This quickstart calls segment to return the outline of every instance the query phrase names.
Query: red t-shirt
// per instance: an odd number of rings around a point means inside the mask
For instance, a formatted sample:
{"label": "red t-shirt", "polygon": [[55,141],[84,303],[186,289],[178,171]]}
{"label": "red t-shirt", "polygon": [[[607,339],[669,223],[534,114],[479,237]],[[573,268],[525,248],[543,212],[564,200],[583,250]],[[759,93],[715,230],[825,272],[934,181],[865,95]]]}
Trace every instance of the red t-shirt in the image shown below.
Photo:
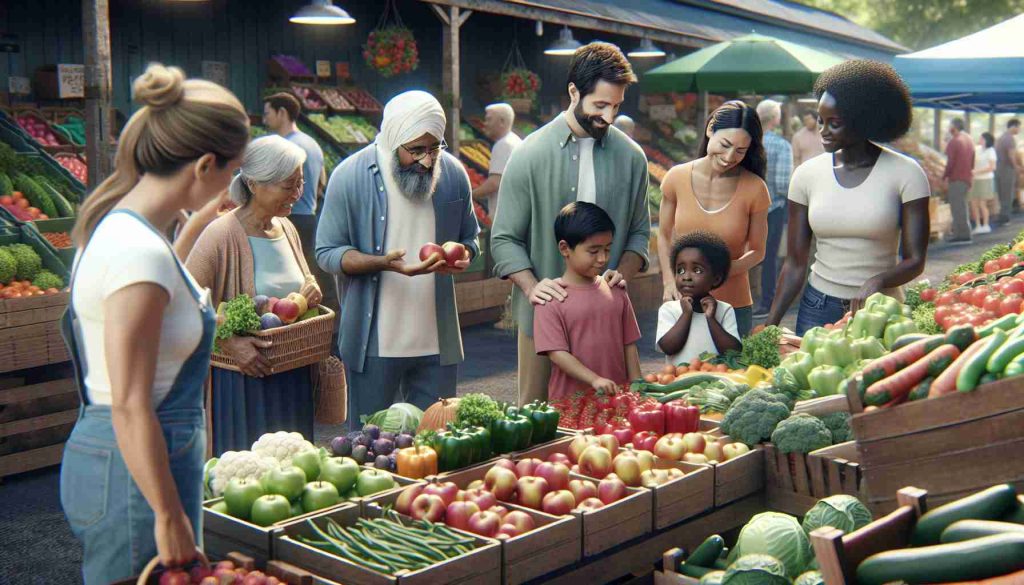
{"label": "red t-shirt", "polygon": [[974,158],[974,146],[970,138],[963,132],[959,132],[956,137],[952,138],[946,146],[947,163],[944,177],[950,181],[959,181],[971,184],[973,180]]}
{"label": "red t-shirt", "polygon": [[[592,285],[567,287],[568,296],[564,302],[553,301],[534,309],[534,339],[536,354],[541,355],[556,351],[567,351],[587,367],[599,375],[620,384],[629,382],[625,359],[624,346],[637,342],[641,335],[628,294],[622,287],[610,287],[602,278]],[[586,390],[589,386],[572,378],[556,366],[552,365],[548,393],[551,400],[567,396],[577,390]]]}

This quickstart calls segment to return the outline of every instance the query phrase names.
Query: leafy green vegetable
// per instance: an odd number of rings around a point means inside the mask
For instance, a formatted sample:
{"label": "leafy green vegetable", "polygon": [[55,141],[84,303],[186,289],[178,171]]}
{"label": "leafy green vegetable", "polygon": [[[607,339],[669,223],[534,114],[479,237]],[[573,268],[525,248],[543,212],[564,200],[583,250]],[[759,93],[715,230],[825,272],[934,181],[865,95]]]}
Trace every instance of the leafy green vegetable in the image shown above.
{"label": "leafy green vegetable", "polygon": [[414,432],[419,425],[424,412],[414,405],[407,403],[394,403],[387,409],[379,411],[368,417],[364,415],[361,422],[378,426],[382,431],[398,434],[402,432]]}
{"label": "leafy green vegetable", "polygon": [[794,580],[793,585],[826,585],[822,575],[819,571],[814,570],[806,572],[800,575]]}
{"label": "leafy green vegetable", "polygon": [[225,340],[235,335],[240,335],[259,330],[260,326],[260,319],[256,312],[253,300],[246,294],[242,294],[223,304],[224,322],[217,327],[215,335],[215,346],[219,340]]}
{"label": "leafy green vegetable", "polygon": [[911,309],[915,309],[923,303],[921,299],[920,294],[923,290],[930,287],[930,282],[927,280],[921,280],[906,288],[904,304],[909,305]]}
{"label": "leafy green vegetable", "polygon": [[42,261],[39,255],[31,246],[21,243],[8,245],[7,250],[16,262],[17,266],[15,278],[19,280],[33,280],[42,268]]}
{"label": "leafy green vegetable", "polygon": [[785,565],[779,559],[767,554],[747,554],[740,557],[728,567],[722,580],[722,585],[791,585]]}
{"label": "leafy green vegetable", "polygon": [[742,340],[742,348],[740,360],[747,365],[758,365],[766,369],[770,369],[779,365],[781,361],[779,350],[779,342],[782,332],[778,326],[768,326],[761,331]]}
{"label": "leafy green vegetable", "polygon": [[869,524],[873,520],[870,511],[854,496],[841,494],[827,497],[818,501],[804,517],[802,527],[808,535],[814,530],[827,525],[849,533]]}
{"label": "leafy green vegetable", "polygon": [[725,389],[712,384],[706,385],[699,385],[690,389],[686,399],[689,404],[699,407],[702,414],[715,413],[725,413],[728,409],[733,399],[726,395]]}
{"label": "leafy green vegetable", "polygon": [[39,272],[33,280],[32,284],[43,290],[49,289],[51,288],[60,289],[64,288],[64,282],[62,278],[50,271],[44,269]]}
{"label": "leafy green vegetable", "polygon": [[725,572],[720,570],[716,570],[705,574],[700,580],[698,585],[722,585]]}
{"label": "leafy green vegetable", "polygon": [[505,415],[497,402],[491,397],[481,393],[473,393],[460,397],[456,412],[456,425],[460,427],[471,426],[479,426],[489,429],[492,422],[501,418]]}
{"label": "leafy green vegetable", "polygon": [[[736,545],[733,550],[739,562],[744,556],[753,554],[768,555],[777,559],[785,566],[785,575],[797,575],[804,571],[814,557],[807,535],[796,518],[787,514],[772,512],[766,512],[755,515],[741,530]],[[772,583],[772,581],[762,581],[758,583]]]}
{"label": "leafy green vegetable", "polygon": [[734,401],[723,418],[721,425],[722,431],[738,441],[751,445],[757,444],[770,438],[776,426],[782,421],[789,417],[791,409],[783,396],[765,391],[764,389],[756,388],[742,395]]}
{"label": "leafy green vegetable", "polygon": [[931,303],[922,303],[913,310],[912,318],[919,331],[926,334],[937,334],[942,333],[942,329],[937,323],[935,319],[936,306]]}
{"label": "leafy green vegetable", "polygon": [[852,430],[850,425],[851,417],[850,413],[846,412],[835,412],[819,417],[832,434],[832,445],[853,440]]}
{"label": "leafy green vegetable", "polygon": [[0,246],[0,284],[7,284],[16,276],[18,265],[16,260],[9,250]]}
{"label": "leafy green vegetable", "polygon": [[734,349],[730,349],[725,352],[720,354],[716,354],[711,352],[704,352],[698,356],[701,361],[715,365],[722,364],[726,365],[730,369],[735,370],[747,368],[748,364],[742,361],[742,352]]}
{"label": "leafy green vegetable", "polygon": [[832,434],[822,421],[812,415],[804,413],[797,413],[779,423],[774,430],[771,436],[772,443],[783,453],[807,453],[832,445]]}

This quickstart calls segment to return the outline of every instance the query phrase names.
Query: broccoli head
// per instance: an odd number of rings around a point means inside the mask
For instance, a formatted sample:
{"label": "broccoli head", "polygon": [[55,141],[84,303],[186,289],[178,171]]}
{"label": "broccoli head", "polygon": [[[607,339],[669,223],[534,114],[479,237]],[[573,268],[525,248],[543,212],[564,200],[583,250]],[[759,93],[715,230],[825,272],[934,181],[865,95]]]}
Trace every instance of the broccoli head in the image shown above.
{"label": "broccoli head", "polygon": [[797,413],[779,423],[771,434],[771,441],[782,453],[806,453],[832,445],[832,434],[824,422],[810,414],[802,413]]}
{"label": "broccoli head", "polygon": [[721,425],[722,431],[738,441],[751,445],[764,441],[770,438],[775,427],[782,421],[789,417],[790,409],[784,396],[769,392],[759,388],[750,391],[735,400],[723,418]]}
{"label": "broccoli head", "polygon": [[832,444],[836,444],[853,440],[853,437],[850,424],[851,416],[849,412],[835,412],[819,417],[832,434]]}
{"label": "broccoli head", "polygon": [[0,284],[8,284],[15,276],[17,272],[17,262],[9,250],[0,247]]}
{"label": "broccoli head", "polygon": [[16,262],[17,266],[15,278],[19,280],[33,280],[42,268],[42,261],[40,257],[29,245],[18,243],[7,247],[8,252],[12,255]]}

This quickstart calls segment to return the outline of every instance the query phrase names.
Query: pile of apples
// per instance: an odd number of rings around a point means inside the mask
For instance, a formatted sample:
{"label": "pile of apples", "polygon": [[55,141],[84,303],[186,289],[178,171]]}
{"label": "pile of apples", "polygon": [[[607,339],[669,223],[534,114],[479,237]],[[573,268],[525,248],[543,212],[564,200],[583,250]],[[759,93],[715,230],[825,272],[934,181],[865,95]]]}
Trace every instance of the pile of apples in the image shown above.
{"label": "pile of apples", "polygon": [[728,438],[718,437],[697,432],[690,433],[669,433],[659,437],[652,433],[647,436],[643,433],[634,436],[633,443],[634,448],[652,451],[655,456],[672,460],[698,464],[713,464],[727,461],[733,459],[750,451],[750,447],[743,443],[735,442]]}
{"label": "pile of apples", "polygon": [[419,251],[419,259],[424,262],[435,257],[443,258],[448,266],[454,266],[456,262],[467,259],[468,255],[468,251],[464,244],[450,241],[441,245],[431,242],[424,244]]}
{"label": "pile of apples", "polygon": [[255,296],[253,300],[256,311],[260,316],[260,330],[265,330],[288,325],[307,317],[307,312],[315,308],[308,305],[307,299],[300,293],[294,292],[281,299],[259,295]]}
{"label": "pile of apples", "polygon": [[299,86],[293,86],[293,91],[302,101],[305,108],[311,110],[322,110],[326,108],[325,104],[316,93],[308,88]]}
{"label": "pile of apples", "polygon": [[37,142],[43,146],[60,146],[61,144],[58,140],[56,135],[46,122],[32,115],[26,114],[17,117],[18,124]]}
{"label": "pile of apples", "polygon": [[634,450],[620,449],[619,440],[615,435],[609,434],[595,435],[583,434],[577,436],[570,442],[566,453],[553,453],[548,457],[549,461],[565,461],[573,465],[571,471],[602,480],[611,477],[618,478],[630,487],[652,487],[666,483],[684,476],[684,472],[676,468],[660,469],[655,467],[654,454],[648,450]]}
{"label": "pile of apples", "polygon": [[195,566],[189,572],[179,569],[168,570],[162,573],[159,580],[159,585],[283,585],[284,582],[273,576],[268,576],[260,571],[249,571],[240,567],[236,567],[232,561],[226,560],[209,567]]}
{"label": "pile of apples", "polygon": [[70,172],[82,183],[87,183],[88,171],[87,164],[73,154],[68,156],[60,156],[56,157],[57,162],[59,163]]}
{"label": "pile of apples", "polygon": [[409,485],[398,497],[395,504],[396,511],[418,519],[434,522],[443,522],[452,527],[468,531],[481,536],[493,538],[513,538],[537,528],[534,519],[524,511],[510,511],[504,506],[499,505],[495,494],[479,486],[462,491],[454,482],[435,482],[425,485]]}

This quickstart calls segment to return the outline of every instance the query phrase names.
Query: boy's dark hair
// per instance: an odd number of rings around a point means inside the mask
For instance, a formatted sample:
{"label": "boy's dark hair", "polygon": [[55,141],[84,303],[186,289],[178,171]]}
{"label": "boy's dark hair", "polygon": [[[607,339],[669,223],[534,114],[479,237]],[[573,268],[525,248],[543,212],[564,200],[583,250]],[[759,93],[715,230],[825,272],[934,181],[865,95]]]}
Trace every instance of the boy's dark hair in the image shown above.
{"label": "boy's dark hair", "polygon": [[1016,118],[1011,118],[1007,123],[1007,128],[1009,129],[1014,127],[1018,127],[1022,124],[1021,123],[1020,119]]}
{"label": "boy's dark hair", "polygon": [[751,136],[751,143],[739,165],[764,180],[766,175],[767,158],[763,145],[763,131],[760,119],[755,110],[740,100],[732,100],[725,103],[714,111],[708,118],[699,148],[698,157],[706,157],[710,140],[706,132],[710,128],[713,133],[723,129],[733,129],[737,128],[745,130]]}
{"label": "boy's dark hair", "polygon": [[618,47],[609,43],[596,41],[580,47],[573,55],[568,74],[568,83],[573,83],[580,93],[580,99],[593,92],[596,85],[600,80],[619,85],[629,85],[635,83],[637,79],[628,60]]}
{"label": "boy's dark hair", "polygon": [[813,88],[815,97],[819,99],[826,91],[832,96],[846,126],[852,129],[855,135],[866,140],[881,142],[890,142],[902,136],[909,130],[912,118],[912,103],[908,87],[892,66],[877,61],[860,59],[844,61],[825,70],[817,79]]}
{"label": "boy's dark hair", "polygon": [[698,249],[705,258],[714,277],[718,279],[720,284],[727,279],[731,266],[731,254],[724,240],[715,234],[704,231],[693,231],[678,237],[673,244],[671,256],[673,268],[679,254],[685,249],[690,248]]}
{"label": "boy's dark hair", "polygon": [[554,231],[557,243],[564,240],[571,249],[595,234],[607,232],[614,233],[615,227],[611,218],[603,209],[594,204],[586,202],[573,202],[562,208],[556,218],[554,225]]}
{"label": "boy's dark hair", "polygon": [[985,148],[990,148],[994,146],[995,140],[994,136],[990,133],[986,131],[981,134],[982,137],[985,143]]}
{"label": "boy's dark hair", "polygon": [[274,111],[284,109],[287,113],[291,122],[297,120],[301,111],[301,105],[296,97],[288,93],[280,92],[267,97],[264,102],[269,104]]}

